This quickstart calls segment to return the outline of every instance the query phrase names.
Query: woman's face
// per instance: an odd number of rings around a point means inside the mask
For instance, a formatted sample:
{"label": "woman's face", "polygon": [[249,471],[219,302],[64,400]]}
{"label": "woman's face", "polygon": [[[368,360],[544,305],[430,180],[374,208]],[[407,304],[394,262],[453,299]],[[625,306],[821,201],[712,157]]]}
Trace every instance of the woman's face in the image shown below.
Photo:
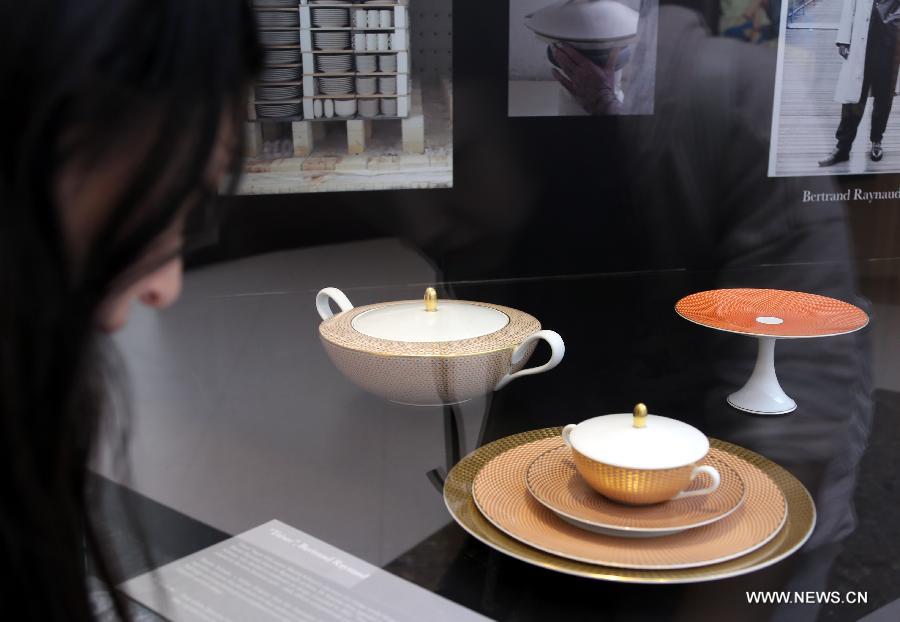
{"label": "woman's face", "polygon": [[[182,286],[182,267],[181,252],[186,216],[197,196],[184,205],[170,227],[161,234],[128,272],[139,276],[130,280],[126,277],[124,285],[113,290],[101,304],[95,318],[95,328],[106,333],[114,333],[125,326],[135,303],[161,310],[173,304],[179,297]],[[80,257],[85,257],[90,244],[115,201],[121,194],[133,168],[141,164],[140,148],[101,166],[71,166],[64,170],[56,187],[57,198],[61,209],[71,255],[76,264]],[[207,187],[216,188],[226,173],[230,154],[234,147],[234,133],[227,122],[222,124],[203,182]]]}
{"label": "woman's face", "polygon": [[158,239],[153,249],[141,262],[157,264],[153,256],[165,252],[167,256],[172,256],[166,262],[140,277],[136,281],[107,297],[99,309],[96,318],[96,327],[104,333],[113,333],[123,328],[129,319],[132,306],[136,302],[155,309],[163,309],[174,303],[180,295],[182,284],[182,261],[178,251],[181,245],[181,225],[179,221],[178,228],[174,227]]}

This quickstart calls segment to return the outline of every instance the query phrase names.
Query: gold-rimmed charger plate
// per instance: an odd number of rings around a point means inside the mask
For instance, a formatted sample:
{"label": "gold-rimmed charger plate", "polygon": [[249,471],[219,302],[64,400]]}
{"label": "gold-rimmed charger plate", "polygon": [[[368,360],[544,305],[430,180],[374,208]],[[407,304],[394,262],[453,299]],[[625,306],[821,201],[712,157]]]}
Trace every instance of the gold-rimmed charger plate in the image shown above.
{"label": "gold-rimmed charger plate", "polygon": [[[727,453],[713,447],[702,463],[716,468],[721,477],[721,483],[715,491],[707,495],[689,497],[658,504],[642,506],[630,506],[615,502],[594,491],[578,473],[571,456],[571,449],[563,444],[556,447],[546,450],[530,463],[526,471],[526,486],[533,497],[565,520],[571,521],[582,527],[621,536],[642,537],[667,535],[710,524],[726,517],[739,508],[746,496],[746,487],[738,470],[756,469],[744,461],[734,464]],[[688,490],[703,488],[709,484],[708,478],[701,474]]]}
{"label": "gold-rimmed charger plate", "polygon": [[694,583],[735,577],[768,567],[788,557],[807,541],[815,525],[815,507],[808,492],[799,481],[778,465],[751,451],[722,441],[711,440],[711,445],[734,455],[758,467],[776,482],[784,495],[788,506],[788,517],[783,528],[769,543],[749,554],[726,562],[695,568],[672,570],[643,570],[619,568],[570,560],[531,547],[511,537],[495,527],[479,512],[472,496],[472,484],[479,470],[492,459],[508,450],[533,441],[558,436],[562,429],[557,427],[530,431],[510,436],[481,447],[461,460],[449,474],[444,487],[445,504],[454,519],[471,535],[491,547],[522,561],[558,572],[595,579],[631,583],[659,584],[664,583]]}
{"label": "gold-rimmed charger plate", "polygon": [[[691,568],[727,561],[752,552],[776,536],[786,520],[787,508],[785,499],[778,486],[763,471],[751,466],[743,471],[748,495],[741,507],[729,517],[702,527],[654,539],[629,539],[590,532],[561,519],[556,513],[538,502],[528,493],[525,481],[526,470],[536,457],[562,443],[561,437],[530,442],[509,450],[493,459],[480,470],[473,483],[473,494],[477,507],[488,520],[507,534],[538,549],[574,560],[631,569],[668,570]],[[736,466],[741,459],[723,454]]]}

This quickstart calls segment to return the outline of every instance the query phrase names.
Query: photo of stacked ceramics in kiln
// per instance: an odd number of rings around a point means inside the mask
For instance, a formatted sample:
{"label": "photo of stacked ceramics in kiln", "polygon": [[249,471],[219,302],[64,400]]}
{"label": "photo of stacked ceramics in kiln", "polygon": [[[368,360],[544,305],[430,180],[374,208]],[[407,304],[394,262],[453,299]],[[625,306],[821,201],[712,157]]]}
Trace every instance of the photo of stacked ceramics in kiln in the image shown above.
{"label": "photo of stacked ceramics in kiln", "polygon": [[260,42],[263,47],[263,67],[254,90],[254,104],[257,117],[263,119],[297,120],[302,118],[302,61],[300,43],[300,24],[297,0],[254,0],[254,7],[259,29]]}
{"label": "photo of stacked ceramics in kiln", "polygon": [[[308,6],[301,7],[301,42],[305,59],[312,60],[304,65],[304,84],[306,88],[305,117],[310,120],[393,117],[406,117],[408,112],[409,78],[407,7],[387,0],[352,1],[348,0],[309,0]],[[309,24],[309,37],[305,32],[307,19]]]}

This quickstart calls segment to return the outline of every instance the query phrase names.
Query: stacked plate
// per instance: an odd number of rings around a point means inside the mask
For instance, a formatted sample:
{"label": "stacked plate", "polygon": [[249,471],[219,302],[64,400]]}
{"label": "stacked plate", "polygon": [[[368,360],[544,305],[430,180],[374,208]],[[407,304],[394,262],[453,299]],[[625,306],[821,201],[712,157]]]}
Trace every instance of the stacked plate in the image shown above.
{"label": "stacked plate", "polygon": [[381,98],[381,113],[385,116],[397,116],[397,100],[390,98]]}
{"label": "stacked plate", "polygon": [[354,85],[354,79],[352,75],[345,77],[322,77],[318,78],[318,83],[319,93],[325,95],[344,95],[352,92]]}
{"label": "stacked plate", "polygon": [[396,94],[397,86],[397,78],[393,76],[388,77],[378,77],[378,89],[380,94],[391,95]]}
{"label": "stacked plate", "polygon": [[280,67],[278,68],[270,67],[265,69],[260,73],[259,80],[263,82],[290,82],[299,80],[300,74],[300,67]]}
{"label": "stacked plate", "polygon": [[352,55],[348,54],[317,54],[317,67],[320,72],[329,73],[345,72],[352,71],[353,67],[353,62]]}
{"label": "stacked plate", "polygon": [[256,91],[256,100],[273,100],[296,99],[301,98],[301,89],[299,85],[289,85],[287,86],[257,86]]}
{"label": "stacked plate", "polygon": [[291,9],[289,10],[256,10],[255,15],[261,29],[259,33],[261,43],[264,47],[263,54],[264,67],[258,78],[259,84],[255,87],[256,113],[258,119],[274,119],[297,118],[302,115],[300,104],[293,100],[299,100],[302,96],[302,87],[298,84],[274,84],[276,83],[299,82],[301,73],[301,53],[299,47],[299,13],[297,0],[254,0],[253,4],[259,9]]}
{"label": "stacked plate", "polygon": [[257,14],[257,20],[261,28],[295,28],[299,26],[299,13],[296,11],[259,11]]}
{"label": "stacked plate", "polygon": [[299,45],[299,30],[269,31],[261,30],[260,33],[260,42],[265,46],[276,46]]}
{"label": "stacked plate", "polygon": [[397,68],[397,57],[393,54],[388,54],[384,55],[379,55],[378,58],[379,68],[381,72],[392,73],[396,72]]}
{"label": "stacked plate", "polygon": [[342,8],[315,8],[311,10],[313,26],[324,28],[339,28],[349,26],[350,21],[349,10]]}
{"label": "stacked plate", "polygon": [[[559,427],[513,435],[482,447],[462,460],[449,474],[444,487],[445,502],[454,519],[471,534],[492,547],[524,561],[562,572],[597,579],[637,583],[686,583],[706,581],[741,575],[772,565],[793,553],[809,538],[815,523],[815,507],[804,486],[784,469],[747,449],[712,439],[704,464],[714,466],[722,478],[714,492],[646,506],[623,505],[601,496],[583,481],[572,460],[572,450],[561,440]],[[708,485],[702,474],[689,491]]]}
{"label": "stacked plate", "polygon": [[[532,497],[565,521],[577,527],[598,533],[623,537],[646,537],[672,535],[721,520],[741,507],[748,495],[744,480],[721,450],[712,449],[704,462],[716,469],[721,478],[719,487],[707,496],[696,496],[663,503],[644,506],[630,506],[615,502],[594,491],[578,474],[571,457],[571,449],[563,445],[543,453],[528,466],[525,477],[525,484]],[[773,514],[770,527],[779,526],[784,516],[782,498]],[[768,493],[776,500],[780,493],[769,480],[762,480],[762,484],[769,487]]]}
{"label": "stacked plate", "polygon": [[263,118],[274,118],[295,117],[300,116],[300,103],[285,103],[283,104],[257,104],[256,109],[258,117]]}
{"label": "stacked plate", "polygon": [[357,109],[357,100],[355,99],[334,100],[334,114],[341,118],[349,118],[355,116]]}
{"label": "stacked plate", "polygon": [[300,49],[266,49],[264,52],[264,65],[291,65],[300,63]]}
{"label": "stacked plate", "polygon": [[358,55],[356,58],[357,71],[361,73],[371,73],[377,71],[377,57],[373,55]]}
{"label": "stacked plate", "polygon": [[376,92],[376,77],[356,77],[356,92],[360,95],[374,95]]}
{"label": "stacked plate", "polygon": [[336,32],[314,32],[313,37],[315,48],[322,50],[331,50],[329,49],[339,50],[348,49],[350,45],[350,32],[346,31],[340,31]]}
{"label": "stacked plate", "polygon": [[358,100],[358,107],[359,113],[362,117],[369,118],[375,117],[378,115],[379,103],[377,99],[362,98]]}

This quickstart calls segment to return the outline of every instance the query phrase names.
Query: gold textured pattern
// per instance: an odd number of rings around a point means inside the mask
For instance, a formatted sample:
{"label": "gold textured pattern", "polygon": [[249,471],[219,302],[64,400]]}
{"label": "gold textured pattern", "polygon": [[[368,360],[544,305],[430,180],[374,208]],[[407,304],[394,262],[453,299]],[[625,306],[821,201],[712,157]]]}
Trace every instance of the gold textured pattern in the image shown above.
{"label": "gold textured pattern", "polygon": [[353,318],[368,311],[401,304],[423,304],[419,301],[398,301],[358,307],[338,314],[321,323],[319,329],[322,340],[343,348],[379,356],[422,357],[438,357],[477,356],[509,349],[509,354],[527,338],[542,328],[540,322],[531,315],[518,310],[498,305],[467,301],[452,301],[452,304],[467,304],[489,308],[501,312],[509,318],[509,322],[500,330],[474,338],[442,342],[410,342],[387,340],[368,336],[356,330],[352,325]]}
{"label": "gold textured pattern", "polygon": [[530,344],[520,362],[511,364],[512,350],[508,349],[474,356],[439,358],[410,356],[378,357],[365,352],[340,347],[322,338],[323,346],[335,366],[346,376],[363,389],[392,401],[412,405],[452,404],[490,393],[505,374],[517,372],[525,367],[537,344]]}
{"label": "gold textured pattern", "polygon": [[589,532],[564,521],[552,511],[535,500],[527,491],[524,475],[532,461],[548,449],[558,447],[562,439],[546,439],[516,447],[495,458],[481,469],[473,483],[473,496],[479,509],[496,526],[510,535],[537,548],[575,560],[624,568],[643,569],[674,569],[701,566],[738,557],[762,546],[780,531],[786,516],[786,503],[783,495],[775,483],[757,468],[746,468],[742,476],[748,489],[744,504],[730,516],[705,526],[668,536],[635,540]]}
{"label": "gold textured pattern", "polygon": [[638,506],[663,502],[671,499],[689,486],[694,464],[668,469],[632,469],[608,465],[588,458],[574,449],[571,456],[578,471],[591,487],[612,499],[621,503]]}
{"label": "gold textured pattern", "polygon": [[[791,338],[814,337],[844,334],[858,330],[866,326],[869,320],[866,313],[854,305],[828,297],[801,292],[767,289],[720,289],[695,293],[679,300],[675,308],[677,313],[689,321],[708,327],[730,332],[759,336]],[[778,324],[761,323],[757,318],[775,318],[783,322]]]}
{"label": "gold textured pattern", "polygon": [[449,474],[444,487],[444,497],[447,508],[455,520],[469,533],[489,546],[528,563],[560,572],[589,578],[630,583],[695,583],[737,576],[767,567],[787,557],[803,545],[811,534],[815,524],[815,508],[808,492],[799,481],[778,465],[749,450],[717,440],[711,440],[712,446],[758,468],[772,479],[780,489],[787,501],[788,513],[784,527],[769,543],[751,553],[728,561],[695,568],[671,570],[646,570],[626,569],[571,560],[533,548],[511,537],[491,524],[478,510],[472,496],[472,485],[477,474],[490,460],[506,451],[536,440],[558,437],[562,428],[555,427],[525,432],[504,438],[480,448],[460,461]]}
{"label": "gold textured pattern", "polygon": [[[566,445],[545,452],[530,464],[526,476],[526,485],[534,498],[555,512],[579,521],[603,528],[648,532],[693,528],[714,522],[730,514],[740,506],[745,496],[745,488],[742,478],[726,458],[722,450],[712,448],[702,463],[716,468],[721,476],[720,486],[708,495],[689,497],[665,503],[637,507],[624,505],[612,501],[590,488],[578,473],[572,460],[572,452]],[[703,488],[709,484],[708,475],[701,473],[688,490]]]}

